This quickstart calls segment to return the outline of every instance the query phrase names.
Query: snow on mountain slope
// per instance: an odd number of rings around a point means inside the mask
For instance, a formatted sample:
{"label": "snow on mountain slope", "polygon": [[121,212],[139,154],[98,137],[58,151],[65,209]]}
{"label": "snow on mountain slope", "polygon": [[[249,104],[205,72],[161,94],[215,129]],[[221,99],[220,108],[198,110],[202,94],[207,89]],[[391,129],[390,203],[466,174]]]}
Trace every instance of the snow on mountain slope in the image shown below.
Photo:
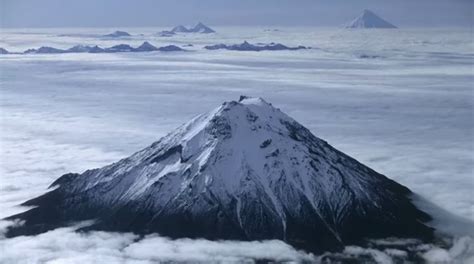
{"label": "snow on mountain slope", "polygon": [[362,13],[346,26],[346,28],[397,28],[397,27],[383,19],[371,11],[366,9]]}
{"label": "snow on mountain slope", "polygon": [[424,224],[432,218],[412,204],[410,190],[363,165],[335,149],[278,109],[261,99],[243,97],[238,101],[227,102],[208,113],[198,116],[145,149],[111,165],[77,174],[73,173],[64,175],[54,182],[50,192],[23,203],[36,208],[8,218],[24,220],[24,225],[9,228],[8,236],[40,233],[78,221],[94,219],[96,223],[84,229],[95,230],[132,231],[138,233],[157,232],[164,236],[216,239],[256,240],[265,239],[280,239],[297,247],[316,252],[342,249],[344,245],[363,243],[367,238],[410,237],[428,241],[433,238],[433,230]]}

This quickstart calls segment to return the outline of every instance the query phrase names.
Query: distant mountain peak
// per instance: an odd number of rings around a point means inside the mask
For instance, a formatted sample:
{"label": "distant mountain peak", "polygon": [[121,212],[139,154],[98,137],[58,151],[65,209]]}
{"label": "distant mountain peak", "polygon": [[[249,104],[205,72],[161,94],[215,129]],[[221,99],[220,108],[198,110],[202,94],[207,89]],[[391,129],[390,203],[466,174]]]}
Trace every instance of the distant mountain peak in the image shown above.
{"label": "distant mountain peak", "polygon": [[179,25],[175,27],[171,30],[171,32],[176,33],[189,33],[190,31],[189,29],[182,25]]}
{"label": "distant mountain peak", "polygon": [[191,31],[197,33],[215,33],[215,31],[202,23],[203,22],[199,22]]}
{"label": "distant mountain peak", "polygon": [[192,28],[186,28],[185,26],[181,25],[179,25],[175,27],[171,30],[171,32],[176,33],[201,33],[206,34],[211,33],[215,33],[215,31],[209,27],[205,25],[201,22],[200,22],[197,24]]}
{"label": "distant mountain peak", "polygon": [[114,32],[109,34],[104,35],[104,37],[128,37],[132,36],[127,32],[123,31],[121,31],[118,30]]}
{"label": "distant mountain peak", "polygon": [[197,116],[148,147],[122,160],[99,169],[88,170],[81,174],[65,174],[53,183],[50,192],[23,203],[33,209],[8,218],[23,220],[25,225],[11,227],[6,236],[13,236],[40,233],[78,221],[95,219],[95,223],[84,230],[105,230],[144,233],[156,232],[169,237],[246,240],[280,239],[296,247],[316,252],[342,249],[344,245],[361,243],[369,238],[386,237],[411,237],[427,240],[432,238],[433,230],[424,224],[431,217],[418,209],[411,201],[409,189],[374,171],[334,148],[293,119],[261,98],[241,96],[238,101],[225,102],[210,112]]}
{"label": "distant mountain peak", "polygon": [[154,51],[158,50],[158,48],[154,46],[147,41],[144,42],[138,47],[133,50],[135,51],[139,51],[137,52],[144,51]]}
{"label": "distant mountain peak", "polygon": [[366,9],[364,9],[361,14],[352,21],[345,27],[348,28],[397,28],[397,27],[383,19],[376,14],[370,10]]}

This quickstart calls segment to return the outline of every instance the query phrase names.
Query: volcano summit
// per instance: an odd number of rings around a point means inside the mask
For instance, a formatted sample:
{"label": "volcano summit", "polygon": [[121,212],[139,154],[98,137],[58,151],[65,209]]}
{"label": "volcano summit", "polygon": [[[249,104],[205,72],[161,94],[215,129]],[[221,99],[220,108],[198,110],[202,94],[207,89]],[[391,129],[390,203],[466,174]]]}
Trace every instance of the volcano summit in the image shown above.
{"label": "volcano summit", "polygon": [[89,170],[81,174],[72,173],[64,175],[52,183],[50,192],[22,204],[35,208],[8,218],[24,220],[24,225],[11,227],[6,235],[11,236],[36,234],[84,220],[94,220],[93,224],[81,229],[135,232],[141,234],[156,233],[174,238],[186,237],[193,238],[245,240],[280,239],[298,248],[316,252],[341,250],[344,245],[361,243],[368,238],[405,237],[432,240],[433,229],[424,224],[432,218],[411,203],[411,190],[378,173],[332,147],[293,119],[260,98],[241,97],[239,101],[226,102],[208,113],[198,116],[151,145],[127,158],[102,168]]}
{"label": "volcano summit", "polygon": [[371,11],[366,9],[357,17],[346,26],[346,28],[379,28],[392,29],[397,28],[396,26],[390,23],[383,19],[373,12]]}

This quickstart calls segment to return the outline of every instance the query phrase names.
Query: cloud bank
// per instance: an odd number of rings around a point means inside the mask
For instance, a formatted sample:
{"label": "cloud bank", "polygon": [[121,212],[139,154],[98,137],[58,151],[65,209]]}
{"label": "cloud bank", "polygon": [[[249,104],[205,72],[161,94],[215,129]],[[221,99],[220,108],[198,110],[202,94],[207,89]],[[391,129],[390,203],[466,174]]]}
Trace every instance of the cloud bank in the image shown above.
{"label": "cloud bank", "polygon": [[32,237],[20,237],[0,240],[0,246],[2,254],[0,254],[0,263],[46,263],[50,264],[67,263],[71,264],[96,263],[152,263],[168,261],[190,263],[252,263],[257,260],[292,261],[298,262],[315,260],[314,256],[294,249],[281,241],[248,242],[216,241],[183,239],[173,240],[155,235],[150,235],[140,239],[137,235],[102,232],[76,233],[71,228],[62,228]]}
{"label": "cloud bank", "polygon": [[[322,47],[305,53],[239,54],[199,51],[176,55],[138,54],[105,54],[99,57],[88,54],[58,56],[9,56],[1,60],[0,149],[0,218],[22,211],[17,205],[44,192],[49,184],[62,174],[103,166],[128,155],[149,144],[194,115],[210,109],[226,100],[237,99],[240,94],[265,97],[309,127],[314,133],[345,152],[452,212],[473,220],[472,188],[472,47],[471,34],[452,31],[433,32],[415,31],[392,35],[376,33],[290,32],[263,33],[259,28],[244,34],[252,43],[277,41],[291,45],[301,44]],[[253,242],[215,242],[203,240],[172,240],[155,235],[141,238],[135,235],[102,232],[76,233],[69,227],[36,236],[0,240],[0,263],[152,263],[159,260],[220,262],[243,261],[252,262],[256,257],[298,261],[314,257],[277,241]],[[472,262],[472,238],[464,237],[465,230],[456,239],[447,241],[446,246],[420,245],[419,257],[431,261]],[[45,32],[5,33],[4,46],[18,48],[46,45],[64,47],[83,42],[88,38],[74,37],[57,37],[59,31]],[[368,256],[381,262],[390,263],[404,257],[408,252],[371,248],[348,247],[344,254],[348,256]],[[186,37],[175,41],[198,47],[223,40]],[[242,32],[229,32],[226,39],[230,44],[242,40]],[[382,55],[377,59],[361,60],[355,53]],[[458,229],[451,222],[439,221],[439,225]],[[156,43],[165,44],[162,39],[156,38]],[[135,39],[134,46],[144,39]],[[325,256],[315,256],[314,262]]]}

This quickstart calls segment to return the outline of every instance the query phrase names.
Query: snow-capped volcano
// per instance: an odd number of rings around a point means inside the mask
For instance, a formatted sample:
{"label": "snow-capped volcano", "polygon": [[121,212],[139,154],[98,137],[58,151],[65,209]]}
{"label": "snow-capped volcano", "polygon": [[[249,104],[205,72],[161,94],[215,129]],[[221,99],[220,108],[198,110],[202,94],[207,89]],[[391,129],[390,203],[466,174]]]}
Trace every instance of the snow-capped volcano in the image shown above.
{"label": "snow-capped volcano", "polygon": [[24,225],[9,228],[8,236],[38,233],[79,221],[93,219],[95,223],[84,229],[91,230],[132,231],[139,233],[157,232],[164,236],[177,237],[248,240],[280,239],[294,246],[316,252],[341,249],[343,245],[362,243],[366,238],[389,237],[411,237],[427,240],[432,238],[433,230],[424,224],[430,216],[416,208],[410,200],[410,190],[367,167],[329,145],[293,119],[260,98],[241,97],[239,101],[226,102],[210,112],[196,117],[153,144],[129,157],[102,168],[89,170],[81,174],[72,173],[64,175],[55,181],[48,193],[24,203],[35,208],[8,218],[24,220]]}
{"label": "snow-capped volcano", "polygon": [[346,26],[346,28],[397,28],[397,27],[383,19],[371,11],[366,9],[362,13]]}

